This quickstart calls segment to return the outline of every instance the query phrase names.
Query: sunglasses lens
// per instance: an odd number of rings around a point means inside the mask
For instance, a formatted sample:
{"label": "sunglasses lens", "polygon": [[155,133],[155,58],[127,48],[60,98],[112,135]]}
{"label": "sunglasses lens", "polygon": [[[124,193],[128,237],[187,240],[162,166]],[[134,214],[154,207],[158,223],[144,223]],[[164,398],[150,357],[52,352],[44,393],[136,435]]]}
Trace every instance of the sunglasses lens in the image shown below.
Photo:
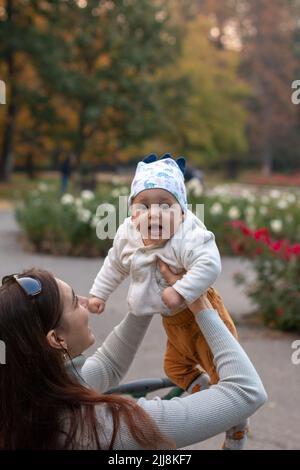
{"label": "sunglasses lens", "polygon": [[17,278],[16,280],[26,293],[30,296],[34,296],[40,293],[42,289],[42,288],[41,284],[39,280],[27,277],[22,277],[24,278]]}

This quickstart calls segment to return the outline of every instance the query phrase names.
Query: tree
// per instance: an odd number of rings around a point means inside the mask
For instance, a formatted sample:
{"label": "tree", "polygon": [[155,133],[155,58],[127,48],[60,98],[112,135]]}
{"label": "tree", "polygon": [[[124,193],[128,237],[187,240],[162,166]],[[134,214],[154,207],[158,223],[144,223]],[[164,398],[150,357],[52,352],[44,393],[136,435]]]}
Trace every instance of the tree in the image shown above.
{"label": "tree", "polygon": [[40,57],[47,58],[47,68],[52,71],[52,75],[58,76],[57,69],[58,59],[62,50],[61,43],[57,41],[51,28],[44,27],[59,17],[66,5],[59,0],[46,1],[40,2],[33,0],[29,2],[25,0],[2,0],[0,7],[0,56],[2,60],[1,71],[8,90],[7,103],[2,121],[3,133],[0,137],[1,146],[0,151],[0,180],[8,181],[13,167],[14,147],[16,140],[18,115],[22,107],[33,107],[35,113],[33,96],[38,104],[45,99],[44,90],[40,81],[35,89],[32,83],[26,79],[26,74],[31,66],[33,81],[36,85],[40,73],[37,66]]}
{"label": "tree", "polygon": [[3,126],[4,130],[1,144],[0,165],[2,179],[8,180],[13,164],[14,144],[18,149],[18,155],[25,159],[47,147],[48,153],[57,157],[60,149],[74,153],[79,164],[85,159],[94,158],[98,159],[107,154],[117,156],[120,150],[152,136],[160,130],[163,117],[160,113],[160,96],[161,84],[156,75],[158,70],[162,69],[175,59],[178,48],[176,29],[169,22],[168,1],[132,0],[109,0],[105,1],[91,0],[44,1],[6,0],[1,11],[0,32],[0,54],[5,62],[4,75],[10,91]]}
{"label": "tree", "polygon": [[241,20],[241,31],[243,42],[243,52],[244,60],[243,73],[252,87],[253,97],[249,103],[249,107],[252,111],[249,125],[252,150],[259,154],[262,165],[262,171],[266,174],[270,174],[273,168],[276,149],[288,138],[293,134],[295,127],[296,110],[291,101],[291,85],[295,76],[295,59],[293,55],[293,20],[291,8],[291,3],[284,0],[240,0],[243,5]]}
{"label": "tree", "polygon": [[170,131],[169,140],[176,143],[179,151],[190,156],[196,163],[207,166],[228,165],[233,158],[237,159],[247,150],[247,142],[245,130],[247,114],[244,109],[244,102],[249,93],[248,86],[238,77],[239,61],[239,55],[236,51],[220,48],[210,40],[210,32],[215,24],[207,16],[199,15],[193,21],[189,21],[186,25],[186,36],[184,40],[182,57],[173,68],[173,73],[188,77],[190,82],[190,87],[187,91],[186,104],[183,112],[175,116],[174,110],[170,110],[170,117],[174,122],[174,126]]}

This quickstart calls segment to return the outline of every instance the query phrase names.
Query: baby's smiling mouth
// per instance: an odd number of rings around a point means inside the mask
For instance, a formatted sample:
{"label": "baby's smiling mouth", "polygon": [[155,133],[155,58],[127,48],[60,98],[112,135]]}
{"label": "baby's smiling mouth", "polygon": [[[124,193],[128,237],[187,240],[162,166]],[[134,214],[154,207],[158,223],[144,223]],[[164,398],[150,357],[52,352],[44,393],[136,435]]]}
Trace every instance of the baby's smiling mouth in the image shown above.
{"label": "baby's smiling mouth", "polygon": [[158,224],[149,224],[148,228],[150,232],[151,231],[161,231],[162,229],[162,225]]}

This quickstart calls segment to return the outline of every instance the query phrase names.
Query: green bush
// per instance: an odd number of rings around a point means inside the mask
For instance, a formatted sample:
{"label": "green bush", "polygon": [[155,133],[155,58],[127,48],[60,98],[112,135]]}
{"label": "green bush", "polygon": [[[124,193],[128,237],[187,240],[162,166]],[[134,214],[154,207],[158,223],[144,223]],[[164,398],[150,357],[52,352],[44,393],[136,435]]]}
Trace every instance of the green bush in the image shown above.
{"label": "green bush", "polygon": [[[233,230],[232,234],[235,235],[227,242],[231,242],[232,250],[238,255],[251,259],[256,275],[255,281],[248,285],[248,294],[258,306],[261,317],[268,326],[275,327],[286,331],[293,330],[300,331],[300,291],[299,287],[300,277],[300,243],[293,244],[287,239],[273,241],[271,237],[270,232],[265,228],[253,231],[241,221],[236,221],[231,224]],[[245,278],[241,273],[238,279],[240,283],[247,283]]]}
{"label": "green bush", "polygon": [[96,216],[98,206],[103,203],[113,204],[116,211],[116,220],[119,221],[118,204],[118,196],[127,194],[128,188],[103,188],[102,192],[96,194],[87,190],[81,192],[77,197],[71,194],[66,194],[62,196],[56,192],[45,188],[39,191],[33,191],[29,193],[23,202],[18,204],[16,211],[16,218],[24,232],[24,241],[32,250],[56,255],[91,256],[105,256],[112,244],[112,239],[99,240],[96,230],[101,218]]}
{"label": "green bush", "polygon": [[253,230],[263,227],[267,227],[271,235],[276,240],[286,238],[295,243],[300,239],[300,191],[295,190],[289,190],[267,189],[259,190],[254,187],[245,187],[241,185],[227,185],[217,186],[210,190],[205,191],[203,195],[200,188],[195,180],[187,184],[188,192],[188,199],[194,209],[196,204],[204,204],[204,222],[207,228],[215,234],[217,243],[222,254],[233,254],[231,246],[228,242],[228,236],[232,233],[232,229],[228,222],[236,220],[242,220]]}

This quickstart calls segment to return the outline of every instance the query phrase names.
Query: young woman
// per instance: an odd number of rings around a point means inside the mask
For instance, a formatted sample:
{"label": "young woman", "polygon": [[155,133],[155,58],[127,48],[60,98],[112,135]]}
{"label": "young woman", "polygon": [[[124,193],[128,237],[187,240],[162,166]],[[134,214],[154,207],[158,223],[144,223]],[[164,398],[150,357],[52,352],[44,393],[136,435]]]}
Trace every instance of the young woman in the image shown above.
{"label": "young woman", "polygon": [[[151,321],[151,317],[137,317],[129,313],[113,331],[97,351],[85,360],[81,353],[94,343],[94,337],[88,325],[89,315],[87,299],[76,295],[70,286],[46,271],[32,269],[20,275],[6,276],[0,288],[0,338],[6,345],[6,364],[0,366],[0,449],[155,449],[180,448],[198,442],[225,431],[253,414],[266,400],[266,393],[258,375],[246,354],[213,309],[206,297],[200,298],[189,306],[214,355],[216,366],[220,379],[219,383],[207,389],[185,397],[164,401],[158,398],[147,400],[142,398],[137,401],[117,395],[102,395],[106,390],[119,384],[129,367]],[[161,272],[171,286],[178,278],[162,262]]]}

